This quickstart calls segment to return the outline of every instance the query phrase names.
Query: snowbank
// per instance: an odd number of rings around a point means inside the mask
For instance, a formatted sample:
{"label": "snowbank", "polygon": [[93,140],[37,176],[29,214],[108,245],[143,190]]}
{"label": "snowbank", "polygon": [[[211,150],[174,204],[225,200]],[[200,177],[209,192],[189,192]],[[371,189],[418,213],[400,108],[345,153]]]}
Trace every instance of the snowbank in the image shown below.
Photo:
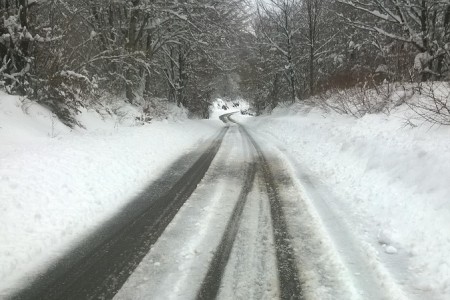
{"label": "snowbank", "polygon": [[153,180],[173,161],[213,136],[222,125],[220,121],[163,121],[137,127],[124,127],[117,117],[104,118],[96,111],[83,111],[79,120],[90,130],[78,129],[72,131],[55,119],[47,109],[19,98],[1,94],[0,99],[0,218],[2,222],[0,229],[0,299],[17,285],[26,282],[27,278],[61,255],[103,221],[113,215]]}
{"label": "snowbank", "polygon": [[306,109],[300,105],[276,109],[271,116],[242,119],[253,130],[269,136],[281,145],[316,178],[325,184],[333,194],[329,197],[337,202],[332,205],[340,210],[339,214],[366,248],[368,257],[375,255],[373,262],[383,263],[410,295],[425,295],[435,299],[449,299],[450,291],[450,128],[423,125],[415,128],[405,126],[410,110],[404,106],[397,107],[389,117],[382,115],[366,115],[361,120],[315,109]]}

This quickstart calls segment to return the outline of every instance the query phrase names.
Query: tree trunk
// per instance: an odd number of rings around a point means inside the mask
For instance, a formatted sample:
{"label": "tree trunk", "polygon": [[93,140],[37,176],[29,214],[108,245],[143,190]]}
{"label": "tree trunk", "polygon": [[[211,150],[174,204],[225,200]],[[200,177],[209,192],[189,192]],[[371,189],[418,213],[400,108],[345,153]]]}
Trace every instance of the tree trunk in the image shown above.
{"label": "tree trunk", "polygon": [[[22,28],[27,28],[28,31],[28,0],[19,0],[19,8],[20,6],[19,13],[19,17]],[[29,54],[29,47],[30,41],[26,38],[21,39],[21,43],[20,47],[22,52],[24,56],[28,56]]]}
{"label": "tree trunk", "polygon": [[287,50],[288,74],[289,79],[288,77],[290,87],[291,101],[293,104],[296,100],[295,81],[295,76],[293,58],[292,32],[290,31],[292,30],[289,17],[289,11],[294,8],[288,6],[286,2],[285,4],[284,11],[284,19],[285,25],[284,23],[286,33],[287,43]]}
{"label": "tree trunk", "polygon": [[287,43],[287,52],[288,72],[288,78],[290,89],[291,98],[291,102],[294,103],[296,99],[295,82],[295,73],[293,67],[292,48],[291,40],[288,36]]}
{"label": "tree trunk", "polygon": [[176,80],[175,76],[176,72],[175,68],[176,68],[173,58],[175,54],[173,47],[169,47],[168,52],[168,58],[167,56],[168,61],[167,68],[165,69],[167,85],[167,97],[169,101],[173,103],[178,104],[177,95]]}
{"label": "tree trunk", "polygon": [[183,51],[183,46],[179,44],[178,51],[178,79],[177,94],[178,92],[177,101],[177,105],[180,106],[185,106],[186,108],[186,100],[185,89],[187,81],[186,64],[186,59],[185,55],[186,55],[185,51]]}
{"label": "tree trunk", "polygon": [[278,104],[279,85],[279,75],[277,74],[276,73],[273,81],[272,90],[270,94],[270,98],[269,100],[271,104],[271,110],[273,110]]}
{"label": "tree trunk", "polygon": [[[137,25],[139,13],[137,9],[134,9],[140,4],[140,0],[134,0],[132,3],[132,8],[130,14],[130,19],[128,31],[128,39],[127,48],[130,53],[135,51],[136,43],[136,35]],[[132,70],[128,70],[126,74],[127,83],[126,84],[126,95],[127,99],[130,103],[134,103],[135,97],[133,80],[135,75]]]}
{"label": "tree trunk", "polygon": [[[430,54],[429,44],[427,32],[428,28],[427,27],[427,7],[426,0],[422,0],[421,3],[421,10],[420,19],[421,25],[422,43],[425,50],[426,51]],[[426,72],[422,72],[421,77],[421,81],[423,82],[428,80],[430,76],[430,74]],[[431,62],[429,62],[427,66],[431,69]]]}
{"label": "tree trunk", "polygon": [[314,62],[315,58],[314,53],[315,50],[313,45],[311,45],[310,48],[309,74],[309,88],[311,97],[315,93],[314,86]]}

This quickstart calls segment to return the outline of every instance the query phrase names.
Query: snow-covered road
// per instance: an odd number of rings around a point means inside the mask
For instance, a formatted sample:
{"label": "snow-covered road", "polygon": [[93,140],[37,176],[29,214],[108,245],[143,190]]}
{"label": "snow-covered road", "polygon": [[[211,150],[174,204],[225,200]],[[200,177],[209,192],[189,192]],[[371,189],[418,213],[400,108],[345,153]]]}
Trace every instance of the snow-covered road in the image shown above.
{"label": "snow-covered road", "polygon": [[[180,168],[180,161],[190,160],[183,157],[144,192],[131,203],[117,216],[71,253],[28,289],[16,296],[23,299],[43,298],[48,299],[63,299],[112,298],[130,274],[135,271],[115,297],[119,299],[191,299],[266,298],[301,299],[302,294],[299,276],[299,266],[295,257],[283,206],[287,195],[281,196],[284,187],[290,184],[287,175],[271,172],[272,157],[265,155],[257,143],[242,126],[228,121],[218,138],[188,166]],[[146,256],[135,270],[145,254]]]}
{"label": "snow-covered road", "polygon": [[301,291],[298,268],[287,229],[282,200],[279,193],[285,176],[278,176],[270,171],[270,158],[266,159],[257,144],[242,127],[232,123],[221,148],[201,184],[179,212],[164,234],[116,296],[116,299],[224,299],[301,299]]}
{"label": "snow-covered road", "polygon": [[[158,205],[149,206],[138,197],[134,204],[127,204],[128,199],[117,200],[121,211],[118,218],[113,218],[81,246],[76,248],[76,255],[62,260],[63,265],[69,263],[76,267],[52,269],[42,281],[23,294],[23,298],[68,299],[100,298],[131,299],[398,299],[421,299],[427,295],[440,295],[435,299],[445,299],[445,291],[416,289],[411,280],[413,270],[407,253],[387,231],[379,231],[374,241],[370,221],[355,217],[354,210],[359,204],[343,201],[337,196],[340,186],[330,185],[310,169],[311,162],[319,165],[318,170],[330,168],[330,162],[313,151],[322,150],[320,143],[314,144],[310,150],[302,145],[312,139],[314,132],[297,133],[300,127],[294,127],[301,119],[251,118],[227,114],[220,119],[228,124],[207,123],[186,123],[187,127],[202,145],[196,148],[194,142],[189,143],[191,150],[177,160],[171,155],[171,167],[152,176],[151,184],[147,189],[139,183],[140,194]],[[27,270],[25,260],[16,255],[16,261],[3,257],[11,269]],[[36,255],[35,247],[49,246],[47,241],[22,240],[28,242],[32,251],[20,251],[20,255]],[[20,247],[19,243],[14,243],[13,230],[7,226],[2,237],[12,244],[7,247]],[[63,250],[46,253],[46,260],[54,261],[63,256]],[[25,272],[16,272],[12,282],[16,285],[24,283]],[[168,132],[169,124],[158,124],[152,129],[161,133]],[[7,185],[14,200],[19,196],[15,187],[21,182]],[[76,239],[70,243],[55,245],[61,249],[74,248]],[[308,152],[309,161],[300,159],[299,148]],[[177,125],[172,133],[182,140],[182,133]],[[9,172],[7,179],[21,178],[22,174]],[[48,233],[58,238],[61,228],[53,226],[54,231]],[[106,220],[117,211],[112,209],[101,217]],[[216,136],[218,131],[222,132],[218,139],[205,141],[207,136]],[[73,219],[69,221],[80,226],[86,222]],[[17,154],[5,148],[5,153],[14,158]],[[27,227],[15,232],[27,236]],[[5,211],[24,211],[20,206]],[[163,149],[154,149],[161,157]],[[3,251],[14,253],[3,245]],[[91,184],[100,187],[103,181]],[[105,158],[120,156],[113,153]],[[21,163],[10,160],[9,165]],[[362,223],[368,227],[361,232]],[[32,264],[28,269],[37,272]],[[55,142],[55,150],[62,146]],[[57,173],[64,170],[55,166]],[[21,261],[20,269],[14,264]],[[158,164],[168,163],[168,158]],[[62,159],[55,151],[50,152]],[[336,159],[333,164],[340,166]],[[149,133],[145,127],[142,132]]]}
{"label": "snow-covered road", "polygon": [[386,269],[383,263],[368,255],[361,243],[331,205],[326,190],[316,184],[306,173],[300,172],[301,166],[275,140],[254,131],[249,132],[242,126],[235,124],[230,127],[219,152],[198,189],[181,209],[162,237],[154,246],[114,299],[235,299],[410,299],[410,295]]}
{"label": "snow-covered road", "polygon": [[[128,204],[145,191],[149,184],[156,181],[166,172],[171,172],[176,176],[192,163],[192,159],[202,153],[216,134],[223,128],[223,123],[218,120],[189,120],[184,118],[155,121],[145,126],[133,124],[134,118],[119,124],[113,117],[106,117],[93,110],[87,111],[79,116],[88,129],[75,128],[71,130],[52,118],[48,110],[36,104],[32,105],[24,112],[21,97],[0,94],[0,220],[0,299],[8,298],[13,293],[42,275],[49,268],[53,268],[56,262],[61,261],[72,249],[78,249],[81,242],[88,241],[93,232],[101,230],[102,224],[108,222],[117,226],[114,217],[120,214],[128,214]],[[167,169],[174,164],[179,167],[174,170]]]}

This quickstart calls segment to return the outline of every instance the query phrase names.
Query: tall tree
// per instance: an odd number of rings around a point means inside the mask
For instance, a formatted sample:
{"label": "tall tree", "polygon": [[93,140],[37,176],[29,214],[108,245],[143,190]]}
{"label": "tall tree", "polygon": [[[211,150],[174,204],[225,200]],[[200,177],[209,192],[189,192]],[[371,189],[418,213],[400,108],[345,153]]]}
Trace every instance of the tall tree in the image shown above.
{"label": "tall tree", "polygon": [[265,38],[265,43],[280,55],[280,59],[284,64],[284,75],[288,83],[290,91],[290,98],[291,102],[296,102],[298,85],[297,87],[296,67],[298,62],[298,58],[295,46],[296,42],[293,40],[299,35],[300,25],[300,16],[301,8],[300,1],[296,0],[271,0],[267,1],[257,1],[257,10],[260,21],[260,31]]}
{"label": "tall tree", "polygon": [[365,0],[361,1],[345,0],[339,0],[339,2],[361,13],[350,18],[343,16],[348,23],[358,28],[382,37],[388,39],[410,44],[419,52],[415,59],[415,68],[421,73],[421,80],[427,80],[433,76],[437,78],[442,78],[444,72],[448,71],[448,64],[449,54],[447,45],[450,40],[448,34],[450,3],[446,1],[408,0]]}

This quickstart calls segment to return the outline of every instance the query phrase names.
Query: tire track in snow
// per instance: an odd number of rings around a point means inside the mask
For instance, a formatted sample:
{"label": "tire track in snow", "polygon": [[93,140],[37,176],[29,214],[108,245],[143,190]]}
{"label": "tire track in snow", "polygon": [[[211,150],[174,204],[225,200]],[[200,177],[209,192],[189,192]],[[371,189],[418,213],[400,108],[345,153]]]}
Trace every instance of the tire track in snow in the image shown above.
{"label": "tire track in snow", "polygon": [[[77,258],[64,258],[56,270],[49,270],[50,274],[45,274],[12,298],[17,299],[44,299],[48,300],[55,299],[75,300],[84,299],[110,299],[114,296],[147,253],[177,213],[179,209],[192,193],[205,174],[218,151],[228,129],[228,125],[219,134],[207,149],[184,174],[180,177],[176,183],[166,187],[161,196],[155,199],[151,191],[143,194],[136,201],[136,208],[143,211],[119,228],[107,238],[102,236],[107,230],[101,228],[100,232],[93,234],[94,237],[103,239],[101,243],[87,251],[82,247],[69,254]],[[82,258],[78,258],[78,250],[84,253]],[[152,202],[146,207],[142,207],[147,202]],[[96,242],[94,238],[87,241]],[[119,223],[124,221],[118,219]]]}
{"label": "tire track in snow", "polygon": [[277,161],[272,164],[274,174],[293,174],[285,179],[276,178],[282,183],[280,193],[288,200],[283,203],[286,218],[288,219],[295,249],[296,257],[302,266],[300,274],[304,289],[304,299],[415,299],[417,295],[413,298],[404,294],[402,283],[395,282],[383,265],[378,263],[378,259],[366,243],[355,239],[350,224],[345,221],[345,216],[336,206],[338,202],[334,197],[332,190],[321,182],[319,178],[314,177],[309,169],[286,150],[284,144],[267,133],[257,132],[259,140],[269,141],[268,153],[274,153]]}
{"label": "tire track in snow", "polygon": [[243,135],[249,139],[258,155],[258,164],[262,171],[269,200],[273,229],[273,234],[275,241],[276,256],[278,265],[278,272],[280,288],[280,295],[281,299],[302,299],[302,292],[299,274],[293,248],[290,241],[291,239],[288,233],[286,219],[281,204],[281,198],[277,190],[276,182],[270,169],[269,164],[258,145],[252,137],[243,126],[238,125]]}
{"label": "tire track in snow", "polygon": [[[250,192],[255,179],[256,169],[256,165],[253,161],[248,168],[246,179],[241,189],[238,200],[233,210],[232,215],[229,220],[219,245],[213,257],[205,277],[202,283],[199,291],[196,298],[200,300],[204,299],[207,300],[216,298],[220,287],[223,275],[233,247],[240,224],[242,215],[247,199],[247,197]],[[224,122],[225,118],[221,118]]]}
{"label": "tire track in snow", "polygon": [[231,126],[224,139],[222,145],[207,172],[195,191],[183,206],[133,274],[130,277],[114,299],[120,300],[145,299],[169,299],[176,300],[195,299],[201,284],[206,274],[215,251],[221,240],[229,219],[232,214],[238,200],[242,184],[246,180],[249,166],[253,161],[254,154],[243,137],[239,134],[237,126]]}
{"label": "tire track in snow", "polygon": [[242,136],[246,138],[255,150],[257,155],[257,167],[253,164],[241,191],[241,195],[227,226],[226,230],[220,244],[217,249],[204,280],[198,293],[197,299],[215,299],[218,293],[223,275],[238,231],[241,216],[257,170],[261,172],[264,180],[264,187],[267,193],[269,199],[270,209],[278,270],[280,294],[281,299],[302,299],[302,294],[297,265],[287,229],[287,225],[281,205],[281,198],[277,191],[277,187],[267,161],[258,145],[245,129],[229,117],[233,114],[227,114],[221,117],[222,121],[227,119],[231,122],[236,123]]}
{"label": "tire track in snow", "polygon": [[260,171],[256,177],[247,201],[242,217],[245,221],[240,226],[223,278],[223,282],[220,288],[217,299],[279,299],[279,288],[277,266],[274,243],[269,200],[265,190],[264,179]]}

